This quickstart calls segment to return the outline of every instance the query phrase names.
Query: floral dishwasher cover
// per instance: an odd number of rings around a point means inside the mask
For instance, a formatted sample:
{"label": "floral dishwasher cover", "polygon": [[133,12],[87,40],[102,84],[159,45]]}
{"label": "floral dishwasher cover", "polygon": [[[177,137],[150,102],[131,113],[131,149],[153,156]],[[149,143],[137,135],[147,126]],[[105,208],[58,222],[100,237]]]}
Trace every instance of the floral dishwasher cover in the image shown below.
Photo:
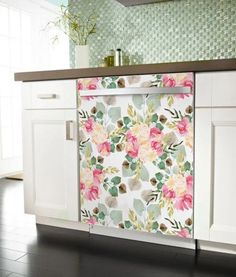
{"label": "floral dishwasher cover", "polygon": [[78,80],[79,106],[80,170],[81,221],[90,224],[169,235],[191,238],[193,227],[193,99],[193,73],[179,73],[175,74],[161,74],[132,76],[88,78]]}

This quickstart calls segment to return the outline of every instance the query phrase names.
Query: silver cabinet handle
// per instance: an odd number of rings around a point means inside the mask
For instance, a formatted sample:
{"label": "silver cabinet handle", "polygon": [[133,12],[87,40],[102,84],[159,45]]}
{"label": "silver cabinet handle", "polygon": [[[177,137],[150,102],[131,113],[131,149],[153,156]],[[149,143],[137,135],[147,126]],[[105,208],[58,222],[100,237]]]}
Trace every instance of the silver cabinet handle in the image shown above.
{"label": "silver cabinet handle", "polygon": [[67,120],[69,121],[66,121],[66,140],[73,140],[74,138],[74,124],[72,123],[75,123],[71,120]]}
{"label": "silver cabinet handle", "polygon": [[36,96],[40,99],[54,99],[58,96],[55,94],[39,94]]}
{"label": "silver cabinet handle", "polygon": [[149,94],[191,94],[192,92],[190,87],[149,87],[145,88],[143,87],[139,88],[129,87],[127,88],[107,89],[87,90],[80,90],[79,92],[80,96],[95,96],[116,95],[135,95],[144,94],[142,95]]}

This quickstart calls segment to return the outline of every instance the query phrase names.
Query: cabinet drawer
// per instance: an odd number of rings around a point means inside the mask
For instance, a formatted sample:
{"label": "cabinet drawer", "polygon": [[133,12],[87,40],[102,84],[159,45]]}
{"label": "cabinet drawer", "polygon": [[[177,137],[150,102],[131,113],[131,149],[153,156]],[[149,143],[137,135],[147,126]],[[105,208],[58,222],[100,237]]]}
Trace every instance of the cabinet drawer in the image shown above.
{"label": "cabinet drawer", "polygon": [[236,71],[228,71],[224,72],[220,72],[200,73],[196,74],[196,107],[236,107],[236,84],[235,86],[236,78]]}
{"label": "cabinet drawer", "polygon": [[31,82],[27,82],[23,83],[23,87],[22,91],[23,95],[23,109],[59,109],[76,108],[77,104],[76,97],[76,80],[64,80],[62,81],[49,81]]}

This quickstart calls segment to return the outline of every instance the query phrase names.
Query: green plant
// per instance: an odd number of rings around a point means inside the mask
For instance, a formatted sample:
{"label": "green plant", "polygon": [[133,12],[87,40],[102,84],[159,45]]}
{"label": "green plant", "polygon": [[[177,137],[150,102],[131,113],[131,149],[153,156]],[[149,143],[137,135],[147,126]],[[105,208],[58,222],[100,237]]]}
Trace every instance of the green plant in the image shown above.
{"label": "green plant", "polygon": [[[71,5],[64,6],[66,5],[61,5],[60,13],[59,15],[55,20],[48,23],[48,26],[53,26],[58,28],[62,31],[73,41],[75,45],[86,45],[88,37],[93,34],[96,33],[96,26],[97,16],[95,12],[94,11],[84,14],[81,12],[74,12]],[[54,36],[54,41],[57,40],[57,35],[55,38]]]}

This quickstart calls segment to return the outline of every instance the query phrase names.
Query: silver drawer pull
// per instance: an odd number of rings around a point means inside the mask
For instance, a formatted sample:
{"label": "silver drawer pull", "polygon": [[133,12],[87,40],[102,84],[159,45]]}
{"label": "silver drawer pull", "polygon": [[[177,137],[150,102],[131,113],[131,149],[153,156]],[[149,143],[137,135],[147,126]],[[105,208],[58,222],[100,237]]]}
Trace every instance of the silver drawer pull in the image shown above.
{"label": "silver drawer pull", "polygon": [[55,94],[39,94],[36,96],[40,99],[54,99],[58,96]]}
{"label": "silver drawer pull", "polygon": [[66,120],[66,140],[73,140],[74,138],[74,122],[72,120],[68,120],[67,122]]}

